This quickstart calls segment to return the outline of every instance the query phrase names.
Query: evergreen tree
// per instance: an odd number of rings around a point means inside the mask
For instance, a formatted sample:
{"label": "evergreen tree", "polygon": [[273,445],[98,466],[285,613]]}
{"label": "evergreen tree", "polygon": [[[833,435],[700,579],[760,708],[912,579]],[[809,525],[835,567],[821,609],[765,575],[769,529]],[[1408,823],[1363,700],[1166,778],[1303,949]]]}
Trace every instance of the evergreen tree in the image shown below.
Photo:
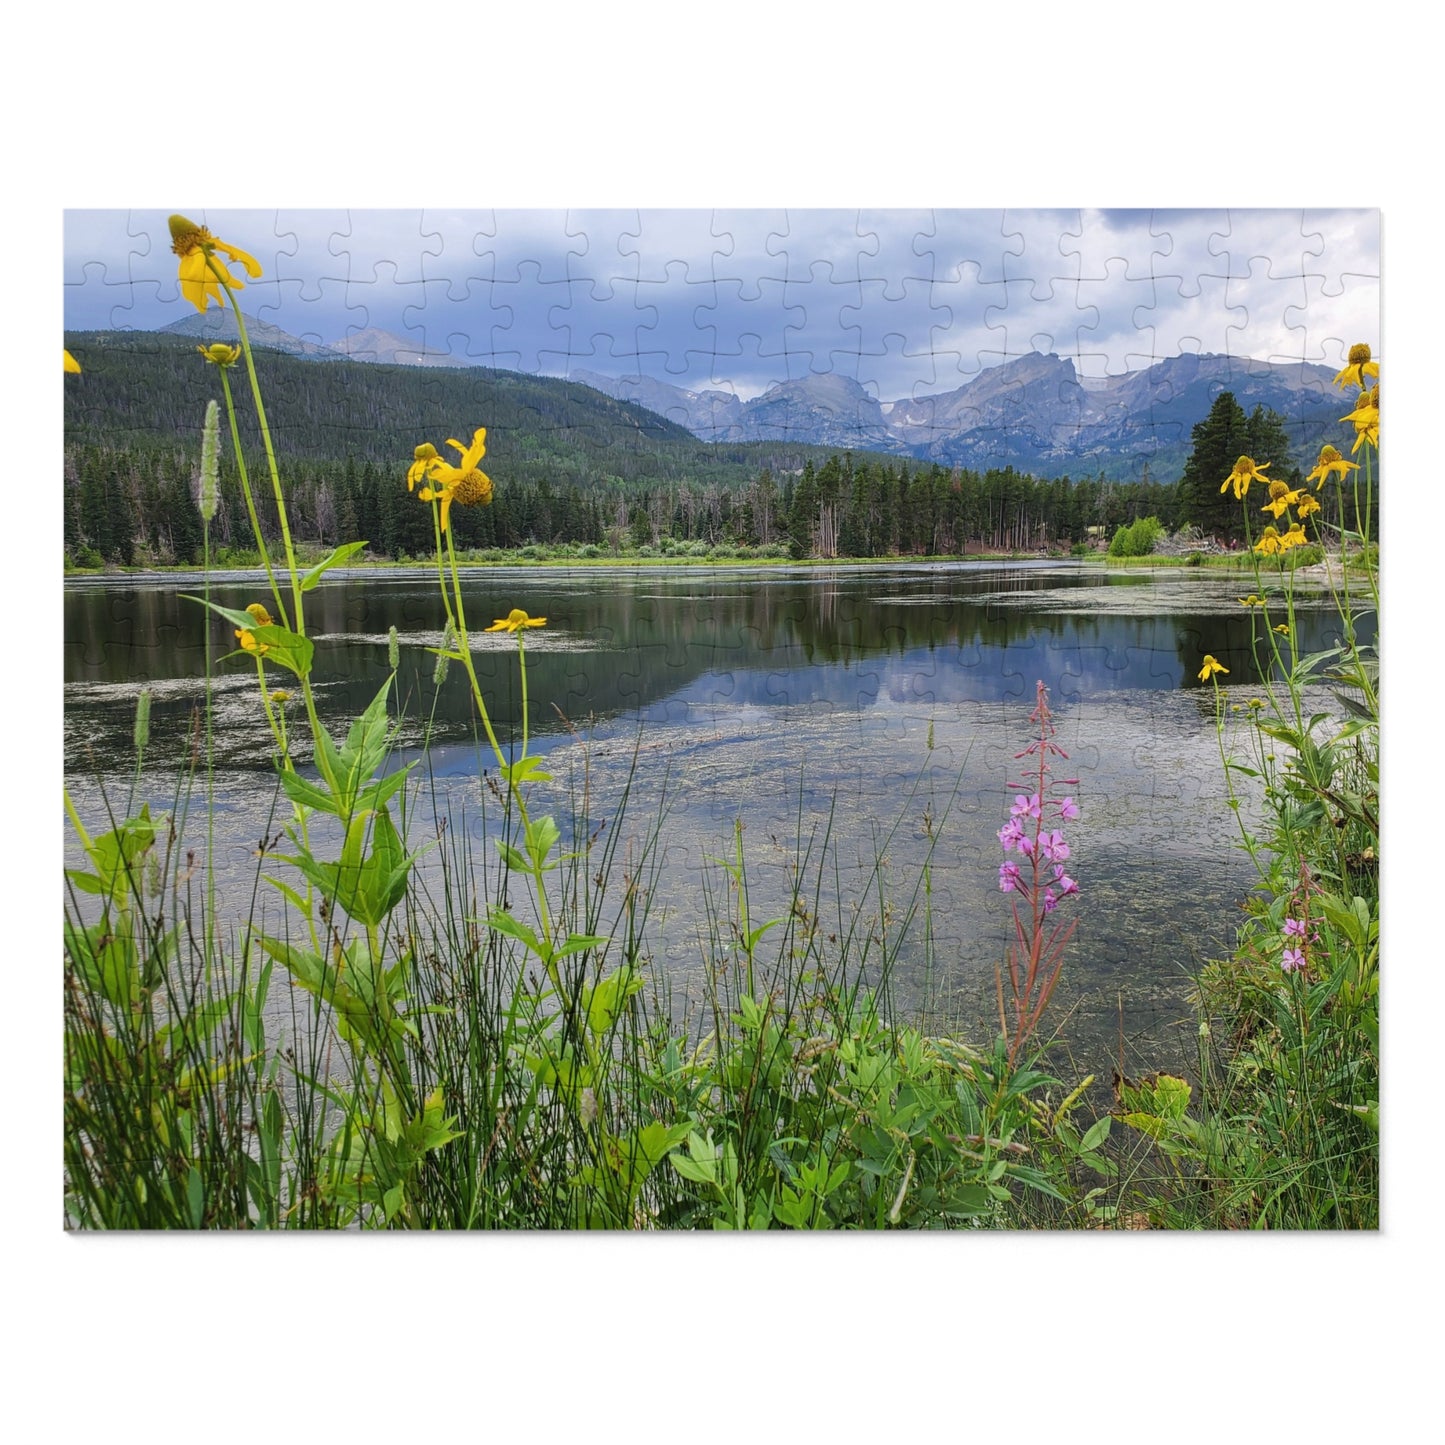
{"label": "evergreen tree", "polygon": [[812,555],[814,542],[814,528],[816,524],[819,493],[818,485],[812,462],[808,461],[793,492],[789,514],[789,549],[793,558],[802,559]]}
{"label": "evergreen tree", "polygon": [[[1231,490],[1221,492],[1221,486],[1232,471],[1239,455],[1252,455],[1248,421],[1232,392],[1224,391],[1217,396],[1208,416],[1191,430],[1193,448],[1179,484],[1179,512],[1183,521],[1221,538],[1238,539],[1243,537],[1243,523],[1240,504]],[[1267,457],[1256,457],[1257,461],[1272,460]]]}

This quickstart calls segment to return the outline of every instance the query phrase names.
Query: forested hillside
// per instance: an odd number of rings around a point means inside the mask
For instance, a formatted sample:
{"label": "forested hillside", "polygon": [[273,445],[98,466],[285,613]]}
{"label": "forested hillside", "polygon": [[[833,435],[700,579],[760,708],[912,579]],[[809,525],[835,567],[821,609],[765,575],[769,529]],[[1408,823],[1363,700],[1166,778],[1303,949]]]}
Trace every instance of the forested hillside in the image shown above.
{"label": "forested hillside", "polygon": [[[644,547],[672,541],[788,549],[798,557],[960,554],[968,550],[1031,550],[1080,542],[1092,526],[1111,530],[1143,514],[1176,526],[1175,488],[1147,482],[1039,480],[1009,467],[979,470],[781,442],[706,444],[666,419],[573,382],[477,368],[449,371],[345,362],[323,365],[258,349],[271,431],[287,484],[292,527],[299,541],[325,544],[363,538],[380,557],[425,556],[432,546],[431,513],[403,483],[415,446],[488,428],[486,470],[496,483],[493,505],[452,511],[458,545],[518,548],[529,543]],[[67,380],[64,527],[66,558],[82,564],[196,562],[202,535],[191,495],[206,401],[221,398],[220,372],[203,362],[193,342],[150,332],[67,333],[66,346],[83,361],[84,374]],[[215,524],[215,544],[245,551],[251,537],[228,435],[223,427],[222,509]],[[262,444],[243,367],[231,372],[246,456],[259,472]],[[263,490],[257,494],[264,529],[276,525]]]}

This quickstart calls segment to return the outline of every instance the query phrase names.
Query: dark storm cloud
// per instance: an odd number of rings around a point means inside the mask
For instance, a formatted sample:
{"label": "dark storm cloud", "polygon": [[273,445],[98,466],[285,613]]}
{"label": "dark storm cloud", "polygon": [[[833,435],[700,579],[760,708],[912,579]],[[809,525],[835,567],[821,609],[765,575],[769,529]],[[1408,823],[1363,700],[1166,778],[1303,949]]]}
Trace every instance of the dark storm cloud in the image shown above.
{"label": "dark storm cloud", "polygon": [[[1378,214],[1372,211],[1198,210],[898,210],[407,211],[197,211],[192,218],[256,254],[265,274],[242,295],[246,310],[296,335],[328,344],[372,326],[489,365],[539,372],[643,373],[693,388],[723,387],[749,396],[778,381],[829,370],[855,377],[885,400],[951,389],[1001,360],[1038,350],[1070,355],[1084,374],[1118,373],[1188,350],[1338,363],[1351,340],[1379,337]],[[72,210],[65,231],[66,326],[156,328],[184,316],[163,213]]]}

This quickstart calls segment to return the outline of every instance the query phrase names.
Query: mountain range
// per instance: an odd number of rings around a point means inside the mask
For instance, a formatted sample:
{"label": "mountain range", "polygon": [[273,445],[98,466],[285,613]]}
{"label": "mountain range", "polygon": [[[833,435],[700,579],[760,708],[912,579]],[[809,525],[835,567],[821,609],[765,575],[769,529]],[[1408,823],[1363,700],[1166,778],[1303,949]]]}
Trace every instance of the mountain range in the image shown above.
{"label": "mountain range", "polygon": [[[815,374],[778,384],[748,400],[724,390],[693,391],[642,375],[617,377],[576,369],[558,385],[580,384],[668,419],[707,442],[778,441],[888,454],[979,469],[1010,464],[1043,476],[1095,472],[1134,477],[1147,462],[1158,481],[1174,480],[1189,452],[1192,427],[1205,417],[1220,391],[1230,390],[1247,413],[1259,404],[1282,415],[1295,461],[1312,463],[1321,443],[1339,438],[1339,419],[1353,404],[1334,387],[1332,368],[1305,363],[1278,364],[1216,354],[1180,354],[1139,371],[1104,378],[1080,377],[1070,357],[1036,352],[999,363],[952,391],[885,401],[841,373]],[[247,314],[252,343],[310,360],[348,360],[422,367],[466,368],[475,364],[371,327],[329,344],[298,338]],[[231,311],[216,309],[173,323],[162,330],[204,340],[235,340],[236,324]]]}

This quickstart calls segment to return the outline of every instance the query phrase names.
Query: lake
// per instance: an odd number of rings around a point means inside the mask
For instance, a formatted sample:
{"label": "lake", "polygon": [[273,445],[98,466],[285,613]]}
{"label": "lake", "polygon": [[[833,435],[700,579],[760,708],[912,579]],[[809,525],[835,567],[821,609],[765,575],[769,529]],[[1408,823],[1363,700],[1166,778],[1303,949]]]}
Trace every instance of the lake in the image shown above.
{"label": "lake", "polygon": [[[479,630],[517,606],[548,623],[527,635],[531,734],[559,779],[545,805],[565,815],[586,740],[593,789],[586,824],[616,823],[614,805],[636,756],[636,787],[622,826],[636,849],[664,806],[664,851],[652,886],[654,915],[663,923],[652,962],[680,1000],[701,996],[699,869],[707,856],[730,855],[737,817],[756,873],[753,920],[784,899],[797,842],[832,837],[836,923],[879,871],[904,904],[931,849],[932,954],[915,937],[894,977],[896,1005],[982,1036],[995,1022],[994,975],[1009,925],[1008,899],[998,891],[999,839],[1038,678],[1049,688],[1061,745],[1069,751],[1082,817],[1069,828],[1079,926],[1050,1019],[1088,1069],[1188,1067],[1195,1035],[1187,1001],[1191,969],[1225,951],[1253,877],[1224,788],[1211,687],[1196,680],[1205,651],[1228,667],[1228,701],[1257,696],[1245,575],[1178,569],[1107,574],[1096,565],[1045,561],[780,568],[485,568],[463,576],[477,667],[500,737],[517,736],[522,722],[514,639]],[[135,701],[142,684],[152,688],[152,736],[143,791],[154,811],[173,811],[198,735],[207,629],[216,658],[235,646],[231,628],[188,599],[201,578],[68,582],[65,595],[65,752],[67,784],[88,824],[127,804]],[[318,706],[337,736],[386,680],[388,628],[401,636],[399,761],[409,761],[430,736],[432,783],[418,799],[413,829],[434,830],[433,810],[474,829],[481,792],[469,692],[457,666],[439,690],[430,681],[444,618],[433,571],[334,573],[306,599]],[[223,897],[250,897],[258,841],[279,828],[267,733],[251,661],[237,658],[216,668],[217,870]],[[1298,643],[1308,652],[1332,645],[1339,620],[1327,596],[1301,584]],[[213,599],[236,608],[265,598],[261,574],[212,574]],[[1227,712],[1227,735],[1246,750],[1244,713]],[[187,841],[205,835],[194,803]]]}

